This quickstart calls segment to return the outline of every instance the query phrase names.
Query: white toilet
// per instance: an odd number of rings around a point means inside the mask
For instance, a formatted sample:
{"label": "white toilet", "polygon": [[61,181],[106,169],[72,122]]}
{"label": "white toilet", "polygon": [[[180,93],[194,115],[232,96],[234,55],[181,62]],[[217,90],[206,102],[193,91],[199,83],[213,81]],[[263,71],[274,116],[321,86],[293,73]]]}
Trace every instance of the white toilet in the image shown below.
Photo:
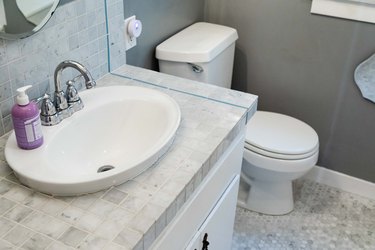
{"label": "white toilet", "polygon": [[[293,210],[293,202],[292,181],[300,177],[310,170],[317,163],[319,148],[318,135],[309,125],[292,117],[271,112],[257,111],[248,123],[244,151],[242,170],[242,177],[250,186],[246,200],[238,202],[242,207],[265,214],[278,215],[287,214]],[[232,75],[235,41],[239,38],[235,29],[219,25],[201,22],[190,26],[158,45],[156,49],[156,57],[159,61],[159,67],[161,72],[190,79],[213,84],[223,87],[230,88]]]}

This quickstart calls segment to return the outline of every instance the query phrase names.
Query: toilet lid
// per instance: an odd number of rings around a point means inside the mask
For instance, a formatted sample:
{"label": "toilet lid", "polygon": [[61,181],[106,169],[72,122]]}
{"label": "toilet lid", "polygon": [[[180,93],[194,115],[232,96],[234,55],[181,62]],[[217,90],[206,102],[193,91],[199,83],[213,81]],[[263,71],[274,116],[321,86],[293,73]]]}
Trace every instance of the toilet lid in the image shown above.
{"label": "toilet lid", "polygon": [[298,159],[310,156],[318,150],[319,146],[318,134],[307,124],[295,118],[289,116],[276,113],[261,111],[257,111],[247,124],[247,130],[245,148],[267,156],[284,159]]}

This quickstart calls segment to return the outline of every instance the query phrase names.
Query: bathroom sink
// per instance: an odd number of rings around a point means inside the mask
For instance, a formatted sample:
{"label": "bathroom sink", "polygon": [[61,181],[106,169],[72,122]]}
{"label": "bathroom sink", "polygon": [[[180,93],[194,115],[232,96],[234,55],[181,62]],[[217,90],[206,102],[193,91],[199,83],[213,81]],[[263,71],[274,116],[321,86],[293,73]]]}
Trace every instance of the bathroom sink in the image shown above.
{"label": "bathroom sink", "polygon": [[82,91],[80,95],[85,107],[57,125],[49,127],[42,126],[44,140],[44,144],[39,148],[32,150],[23,150],[17,147],[14,131],[10,136],[6,145],[5,152],[6,159],[18,178],[23,184],[42,192],[55,195],[75,195],[94,192],[122,183],[134,177],[154,164],[168,149],[172,142],[180,121],[181,114],[178,104],[169,96],[161,92],[146,88],[131,86],[109,86]]}

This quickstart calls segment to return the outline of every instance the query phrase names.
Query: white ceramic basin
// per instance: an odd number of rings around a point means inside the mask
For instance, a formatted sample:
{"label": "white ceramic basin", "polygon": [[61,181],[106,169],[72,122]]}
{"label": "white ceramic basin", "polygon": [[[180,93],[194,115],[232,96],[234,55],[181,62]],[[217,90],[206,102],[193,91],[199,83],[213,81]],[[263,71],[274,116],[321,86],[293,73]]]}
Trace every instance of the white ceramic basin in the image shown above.
{"label": "white ceramic basin", "polygon": [[39,191],[55,195],[74,195],[98,191],[124,182],[134,177],[155,163],[167,150],[171,144],[180,122],[181,113],[178,105],[170,96],[155,90],[131,86],[113,86],[109,87],[102,87],[84,91],[80,95],[85,107],[57,125],[49,127],[43,126],[44,144],[39,148],[32,150],[23,150],[17,147],[14,131],[10,136],[6,145],[5,154],[8,163],[22,183]]}

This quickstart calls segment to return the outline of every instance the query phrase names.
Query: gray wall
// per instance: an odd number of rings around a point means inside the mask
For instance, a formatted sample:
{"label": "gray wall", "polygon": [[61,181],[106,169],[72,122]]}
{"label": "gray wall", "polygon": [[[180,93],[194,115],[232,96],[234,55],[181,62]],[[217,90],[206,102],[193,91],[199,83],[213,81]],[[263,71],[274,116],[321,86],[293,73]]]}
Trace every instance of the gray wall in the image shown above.
{"label": "gray wall", "polygon": [[233,88],[259,95],[259,109],[285,113],[298,118],[310,124],[319,134],[321,147],[319,165],[363,179],[375,182],[375,104],[363,99],[353,80],[353,72],[356,66],[375,52],[375,24],[364,23],[310,14],[311,0],[235,0],[231,1],[217,0],[206,0],[205,16],[208,21],[227,25],[237,29],[240,37],[237,44],[233,82]]}
{"label": "gray wall", "polygon": [[164,0],[156,2],[141,0],[124,0],[125,10],[125,17],[135,14],[143,21],[144,31],[136,47],[127,52],[127,64],[157,70],[157,63],[154,57],[155,46],[179,30],[194,22],[201,21],[205,2],[205,20],[234,27],[238,30],[240,38],[237,42],[233,82],[233,88],[259,95],[259,109],[278,112],[294,116],[310,124],[319,134],[321,147],[319,165],[363,179],[375,182],[375,105],[363,99],[353,80],[353,72],[356,66],[375,52],[375,25],[347,20],[315,15],[310,15],[311,0],[286,0],[282,1],[266,0],[235,0],[231,1],[219,0]]}
{"label": "gray wall", "polygon": [[135,14],[142,22],[143,26],[143,32],[140,38],[137,39],[137,46],[127,51],[126,55],[128,64],[145,68],[157,70],[158,68],[157,62],[154,55],[156,46],[167,38],[184,28],[195,22],[203,20],[204,5],[204,1],[200,0],[160,0],[156,1],[142,0],[124,0],[124,8],[125,18],[129,17]]}

